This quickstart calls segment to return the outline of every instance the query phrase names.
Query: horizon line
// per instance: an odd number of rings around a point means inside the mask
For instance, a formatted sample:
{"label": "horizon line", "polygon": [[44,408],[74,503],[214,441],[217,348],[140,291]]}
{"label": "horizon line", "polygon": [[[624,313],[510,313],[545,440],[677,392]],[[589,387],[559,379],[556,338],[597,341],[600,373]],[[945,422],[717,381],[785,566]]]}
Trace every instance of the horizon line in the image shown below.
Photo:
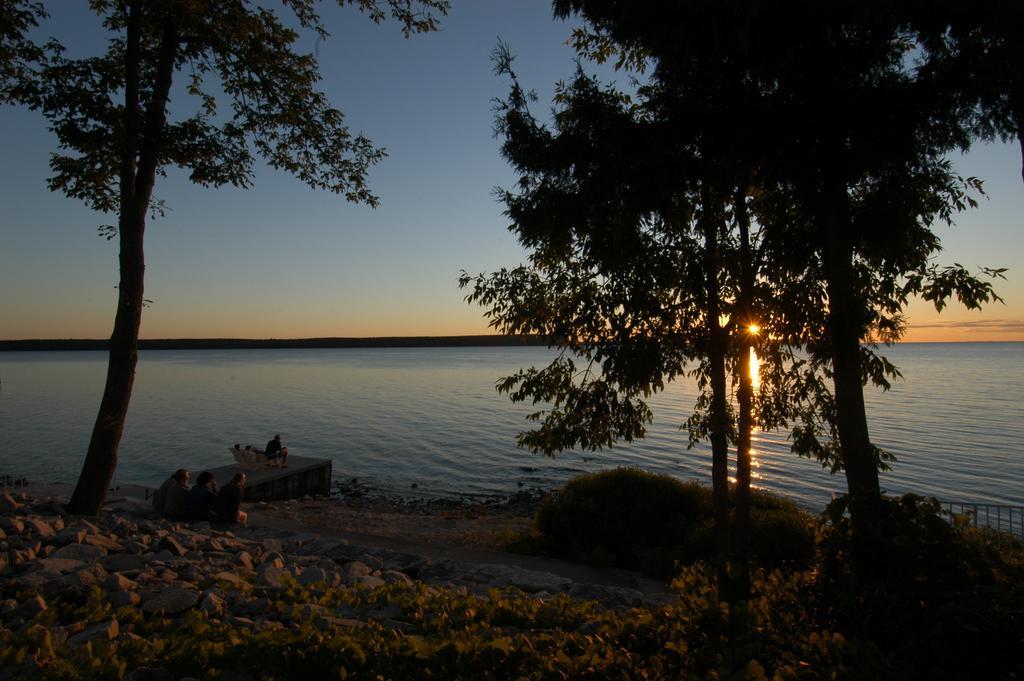
{"label": "horizon line", "polygon": [[[226,337],[190,338],[140,338],[138,344],[139,350],[181,349],[299,349],[379,347],[487,347],[510,346],[551,346],[550,339],[537,335],[471,334],[467,335],[413,336],[366,336],[352,337],[332,336],[297,338],[248,338]],[[82,338],[28,339],[0,339],[0,351],[93,350],[107,350],[110,339]],[[899,341],[893,345],[928,344],[1005,343],[1021,343],[1023,340],[919,340],[915,341]]]}

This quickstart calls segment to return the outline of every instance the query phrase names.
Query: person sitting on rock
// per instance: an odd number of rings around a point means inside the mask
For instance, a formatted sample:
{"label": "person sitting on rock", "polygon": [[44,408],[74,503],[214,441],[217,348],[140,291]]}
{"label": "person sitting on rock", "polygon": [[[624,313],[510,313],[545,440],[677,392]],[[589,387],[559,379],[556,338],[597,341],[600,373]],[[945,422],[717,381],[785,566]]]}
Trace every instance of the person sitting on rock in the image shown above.
{"label": "person sitting on rock", "polygon": [[239,509],[244,495],[244,487],[246,480],[246,474],[238,471],[232,478],[229,483],[222,487],[217,497],[218,503],[217,511],[221,520],[230,523],[238,523],[245,527],[247,520],[247,513]]}
{"label": "person sitting on rock", "polygon": [[194,486],[188,491],[185,501],[185,516],[190,521],[215,521],[221,519],[216,511],[218,505],[217,486],[213,476],[209,471],[203,471],[198,477]]}
{"label": "person sitting on rock", "polygon": [[188,469],[178,469],[166,480],[154,494],[153,501],[153,509],[159,514],[169,519],[183,519],[185,515],[185,501],[188,493],[189,473]]}
{"label": "person sitting on rock", "polygon": [[280,467],[287,467],[288,448],[282,446],[280,434],[276,434],[273,439],[268,442],[264,453],[270,465],[275,465],[274,462],[278,461],[277,465]]}

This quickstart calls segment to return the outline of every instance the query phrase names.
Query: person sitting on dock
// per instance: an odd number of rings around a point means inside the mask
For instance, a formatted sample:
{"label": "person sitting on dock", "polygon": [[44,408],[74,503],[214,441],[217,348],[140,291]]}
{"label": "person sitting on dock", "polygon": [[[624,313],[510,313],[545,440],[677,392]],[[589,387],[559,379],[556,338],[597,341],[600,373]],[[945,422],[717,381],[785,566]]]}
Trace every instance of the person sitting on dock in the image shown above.
{"label": "person sitting on dock", "polygon": [[185,516],[190,521],[215,521],[221,519],[216,510],[218,506],[217,486],[213,476],[209,471],[203,471],[198,477],[194,486],[188,491],[185,501]]}
{"label": "person sitting on dock", "polygon": [[246,480],[246,473],[238,472],[232,478],[229,483],[222,487],[217,497],[218,503],[217,511],[222,520],[229,523],[237,523],[245,527],[247,520],[247,513],[239,509],[244,495],[244,487]]}
{"label": "person sitting on dock", "polygon": [[159,514],[169,519],[183,519],[185,515],[185,502],[188,491],[189,473],[188,469],[178,469],[166,480],[154,494],[153,499],[153,509]]}
{"label": "person sitting on dock", "polygon": [[264,453],[271,466],[276,465],[272,463],[279,460],[278,467],[287,467],[287,461],[288,451],[287,447],[282,447],[280,434],[275,434],[274,438],[268,442]]}

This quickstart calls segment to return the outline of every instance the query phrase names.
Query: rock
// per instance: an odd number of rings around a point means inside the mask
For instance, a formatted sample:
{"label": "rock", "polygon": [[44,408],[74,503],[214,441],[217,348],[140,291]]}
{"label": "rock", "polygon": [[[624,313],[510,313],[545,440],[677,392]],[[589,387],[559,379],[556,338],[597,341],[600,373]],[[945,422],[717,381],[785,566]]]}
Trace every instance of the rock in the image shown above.
{"label": "rock", "polygon": [[77,527],[66,527],[58,532],[55,539],[56,542],[61,545],[72,544],[80,544],[84,539],[87,534],[87,530]]}
{"label": "rock", "polygon": [[63,577],[61,581],[65,585],[69,587],[89,587],[102,584],[109,574],[99,565],[92,565],[85,567]]}
{"label": "rock", "polygon": [[406,574],[396,570],[387,570],[382,573],[381,577],[388,583],[400,583],[408,585],[413,585],[413,580]]}
{"label": "rock", "polygon": [[402,608],[393,604],[386,605],[368,610],[365,614],[366,619],[380,621],[393,620],[405,614]]}
{"label": "rock", "polygon": [[38,570],[36,571],[19,574],[12,578],[11,581],[16,587],[40,590],[50,585],[60,585],[61,574],[57,572],[45,570]]}
{"label": "rock", "polygon": [[278,569],[283,569],[285,564],[282,555],[276,551],[272,551],[263,554],[260,559],[261,565],[269,564]]}
{"label": "rock", "polygon": [[347,618],[341,618],[326,616],[316,621],[316,626],[325,632],[333,628],[340,628],[347,629],[362,628],[368,626],[366,622],[357,619]]}
{"label": "rock", "polygon": [[151,562],[165,562],[163,563],[174,561],[175,555],[165,548],[152,555],[150,559]]}
{"label": "rock", "polygon": [[175,675],[165,668],[159,667],[139,667],[129,673],[123,677],[123,681],[176,681]]}
{"label": "rock", "polygon": [[194,588],[172,585],[157,592],[143,599],[142,608],[143,612],[150,613],[162,612],[166,615],[178,614],[195,606],[200,595]]}
{"label": "rock", "polygon": [[316,617],[323,617],[328,616],[329,610],[325,607],[318,604],[307,603],[300,606],[299,609],[300,616],[305,620],[310,620]]}
{"label": "rock", "polygon": [[24,532],[25,528],[24,522],[20,519],[14,518],[10,518],[6,516],[0,516],[0,527],[9,533],[14,534],[21,534]]}
{"label": "rock", "polygon": [[237,605],[234,609],[234,613],[255,616],[264,616],[270,607],[270,602],[268,598],[262,597],[261,598],[251,599]]}
{"label": "rock", "polygon": [[285,588],[287,584],[286,578],[290,576],[288,572],[272,565],[264,565],[260,570],[257,577],[258,581],[261,585],[268,586],[272,588]]}
{"label": "rock", "polygon": [[243,578],[231,572],[225,571],[216,573],[213,577],[213,580],[227,582],[231,584],[233,588],[240,589],[251,589],[251,585]]}
{"label": "rock", "polygon": [[44,538],[54,537],[56,533],[52,525],[39,518],[33,517],[24,518],[24,523],[26,528],[34,532]]}
{"label": "rock", "polygon": [[495,586],[511,585],[529,593],[544,591],[555,593],[569,589],[573,583],[570,579],[546,572],[528,570],[514,566],[495,564],[485,564],[479,566],[468,576],[473,580]]}
{"label": "rock", "polygon": [[256,624],[254,621],[245,617],[233,616],[228,619],[228,624],[235,627],[251,629],[255,628]]}
{"label": "rock", "polygon": [[133,591],[138,588],[138,584],[134,581],[120,574],[115,573],[108,576],[104,583],[104,589],[109,592],[122,592]]}
{"label": "rock", "polygon": [[123,572],[138,571],[144,569],[145,563],[141,556],[128,554],[108,554],[99,559],[100,564],[106,569],[113,572]]}
{"label": "rock", "polygon": [[188,551],[177,539],[169,535],[162,538],[158,543],[156,547],[159,553],[161,549],[170,552],[173,556],[180,557],[184,557]]}
{"label": "rock", "polygon": [[107,550],[101,547],[73,543],[61,547],[57,549],[51,554],[51,558],[65,558],[90,563],[98,561],[100,557],[107,554]]}
{"label": "rock", "polygon": [[46,602],[42,596],[36,595],[29,598],[13,611],[16,615],[26,620],[30,620],[38,614],[46,610],[48,606]]}
{"label": "rock", "polygon": [[123,548],[119,542],[115,539],[102,534],[87,534],[83,540],[83,543],[104,548],[111,552],[123,551]]}
{"label": "rock", "polygon": [[645,595],[640,591],[626,588],[612,586],[589,584],[573,584],[568,593],[573,597],[580,600],[591,600],[596,601],[607,607],[614,608],[622,608],[635,607],[642,604]]}
{"label": "rock", "polygon": [[246,551],[242,551],[236,555],[239,563],[248,570],[254,570],[254,563],[251,555]]}
{"label": "rock", "polygon": [[279,554],[283,547],[283,543],[278,539],[268,538],[270,539],[263,539],[261,543],[265,554],[270,553],[278,553],[278,558]]}
{"label": "rock", "polygon": [[23,506],[15,500],[8,492],[4,491],[0,493],[0,513],[13,513],[19,510]]}
{"label": "rock", "polygon": [[224,615],[226,609],[224,599],[212,592],[207,592],[198,608],[209,616],[213,616],[220,617]]}
{"label": "rock", "polygon": [[141,602],[141,598],[138,593],[131,591],[122,591],[109,594],[109,600],[111,604],[115,609],[128,606],[134,606]]}
{"label": "rock", "polygon": [[105,640],[111,640],[117,637],[119,633],[119,625],[117,619],[113,619],[107,622],[102,622],[88,627],[80,633],[68,638],[68,645],[72,647],[77,647],[89,641],[100,639]]}
{"label": "rock", "polygon": [[57,557],[53,558],[45,558],[34,561],[40,570],[62,573],[69,573],[82,567],[86,564],[81,560],[69,558],[62,558]]}
{"label": "rock", "polygon": [[311,567],[305,569],[298,575],[297,580],[300,585],[306,585],[316,583],[323,583],[327,581],[326,571],[318,567]]}
{"label": "rock", "polygon": [[372,574],[372,569],[364,563],[359,561],[349,561],[342,566],[342,575],[346,582],[351,583],[363,576],[367,576]]}
{"label": "rock", "polygon": [[369,588],[377,588],[385,585],[387,582],[380,577],[369,575],[364,575],[356,578],[353,582],[355,584],[359,584]]}

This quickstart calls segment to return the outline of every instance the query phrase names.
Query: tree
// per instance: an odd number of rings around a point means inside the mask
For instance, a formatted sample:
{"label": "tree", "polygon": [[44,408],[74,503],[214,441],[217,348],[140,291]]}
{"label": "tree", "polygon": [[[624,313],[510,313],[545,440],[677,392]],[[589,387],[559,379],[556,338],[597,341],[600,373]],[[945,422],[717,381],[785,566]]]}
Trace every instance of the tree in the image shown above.
{"label": "tree", "polygon": [[[251,186],[254,159],[258,156],[315,188],[342,194],[348,201],[377,205],[377,199],[366,186],[367,169],[385,156],[366,137],[350,133],[341,114],[315,86],[319,78],[317,58],[294,51],[299,34],[275,12],[247,0],[91,0],[90,5],[112,36],[105,54],[78,59],[65,58],[61,44],[51,42],[32,72],[23,74],[15,98],[44,113],[58,139],[61,151],[52,157],[49,187],[81,200],[97,211],[117,214],[117,225],[104,228],[109,237],[118,236],[120,248],[120,280],[105,389],[80,477],[68,508],[73,513],[96,514],[113,475],[133,384],[144,291],[144,233],[148,216],[161,207],[151,199],[157,177],[173,166],[186,169],[192,181],[203,186]],[[406,34],[435,30],[437,16],[447,11],[447,0],[339,0],[340,6],[353,5],[377,23],[392,15]],[[299,28],[327,36],[313,0],[285,0],[282,4]]]}
{"label": "tree", "polygon": [[[591,28],[577,32],[577,45],[602,58],[617,57],[620,64],[653,61],[661,79],[690,84],[696,63],[713,70],[717,62],[736,65],[727,85],[752,95],[745,108],[759,135],[743,137],[755,145],[745,157],[753,159],[766,211],[757,216],[765,234],[771,280],[779,292],[798,293],[793,310],[768,313],[769,332],[810,353],[809,361],[780,350],[791,362],[777,378],[788,381],[795,403],[776,389],[766,421],[783,424],[796,417],[794,448],[815,454],[846,474],[856,527],[871,530],[880,493],[877,470],[885,464],[885,454],[871,444],[864,407],[863,381],[885,386],[896,369],[875,354],[871,340],[896,341],[903,331],[901,310],[910,295],[921,294],[941,305],[954,294],[969,307],[997,299],[989,283],[971,276],[961,267],[939,268],[930,260],[940,247],[930,225],[972,204],[969,192],[980,187],[976,180],[960,180],[944,157],[964,136],[949,99],[910,66],[914,41],[901,17],[887,10],[889,3],[748,3],[656,2],[642,9],[621,0],[555,0],[556,15],[581,14]],[[833,384],[831,392],[819,378],[820,372]]]}
{"label": "tree", "polygon": [[47,16],[42,4],[28,0],[0,0],[0,104],[16,100],[15,88],[31,73],[31,65],[41,57],[42,49],[27,38],[27,34],[38,25],[39,21]]}
{"label": "tree", "polygon": [[[723,590],[730,580],[727,566],[736,553],[731,533],[728,453],[732,416],[728,405],[727,368],[743,364],[730,361],[737,337],[748,338],[750,309],[743,321],[735,308],[737,277],[728,265],[738,251],[729,236],[737,173],[742,156],[724,152],[735,145],[726,135],[677,123],[721,116],[699,97],[679,97],[677,91],[655,79],[630,97],[578,71],[570,83],[558,86],[552,130],[538,122],[528,109],[529,97],[515,79],[507,47],[497,52],[498,71],[512,78],[511,96],[500,104],[497,129],[504,138],[503,153],[520,175],[517,191],[502,193],[513,228],[531,252],[529,265],[476,278],[464,275],[461,284],[473,287],[466,299],[486,305],[492,325],[505,333],[535,333],[548,337],[564,352],[546,368],[522,371],[498,384],[515,399],[551,402],[550,410],[533,414],[540,428],[520,436],[520,445],[549,454],[576,445],[594,449],[641,436],[651,415],[644,399],[679,377],[695,373],[704,389],[697,415],[687,422],[691,440],[710,439],[716,536]],[[698,84],[706,93],[720,88],[721,69],[695,75],[691,95]],[[738,505],[749,499],[749,431],[746,440],[746,494],[736,493]],[[746,425],[750,425],[752,394],[748,377],[740,382],[746,389]],[[745,593],[745,567],[731,571]],[[731,119],[718,130],[732,132]],[[749,359],[750,342],[740,344]]]}
{"label": "tree", "polygon": [[1022,179],[1024,179],[1024,50],[1024,6],[1013,0],[987,0],[969,3],[944,0],[938,2],[907,2],[899,15],[916,35],[926,57],[922,66],[922,75],[933,82],[935,89],[956,112],[958,125],[962,128],[958,146],[966,150],[975,140],[1018,141],[1022,157]]}

